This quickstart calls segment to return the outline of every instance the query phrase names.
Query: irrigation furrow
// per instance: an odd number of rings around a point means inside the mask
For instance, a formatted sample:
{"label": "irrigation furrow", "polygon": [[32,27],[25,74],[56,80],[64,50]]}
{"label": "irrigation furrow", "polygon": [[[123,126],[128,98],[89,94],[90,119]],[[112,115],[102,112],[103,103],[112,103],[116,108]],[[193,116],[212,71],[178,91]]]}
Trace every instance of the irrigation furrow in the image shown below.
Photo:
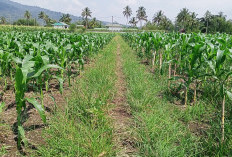
{"label": "irrigation furrow", "polygon": [[117,152],[117,156],[124,157],[129,156],[133,156],[136,150],[133,146],[133,141],[131,138],[131,133],[129,129],[131,124],[131,119],[132,117],[130,113],[130,109],[127,103],[126,93],[127,89],[126,86],[125,77],[123,71],[120,48],[120,43],[117,43],[117,51],[116,72],[117,77],[116,86],[116,94],[113,103],[115,106],[112,110],[110,114],[113,120],[114,127],[113,140],[117,150],[119,150],[119,152]]}

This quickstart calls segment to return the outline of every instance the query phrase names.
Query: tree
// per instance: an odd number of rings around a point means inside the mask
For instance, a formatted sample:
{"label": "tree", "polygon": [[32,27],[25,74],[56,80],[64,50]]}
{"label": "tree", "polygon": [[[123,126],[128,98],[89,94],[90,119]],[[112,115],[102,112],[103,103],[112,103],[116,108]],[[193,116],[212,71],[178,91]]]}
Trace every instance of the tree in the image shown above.
{"label": "tree", "polygon": [[24,19],[19,19],[12,24],[14,25],[20,25],[27,26],[25,25],[30,26],[38,26],[39,25],[35,19],[28,19],[30,20]]}
{"label": "tree", "polygon": [[47,26],[51,26],[51,24],[56,22],[57,21],[53,20],[46,14],[42,11],[38,14],[38,18],[44,20],[44,22],[46,25]]}
{"label": "tree", "polygon": [[29,11],[27,11],[29,10],[25,11],[24,17],[27,19],[28,23],[29,26],[29,20],[31,17],[31,15]]}
{"label": "tree", "polygon": [[188,22],[189,28],[191,31],[195,31],[199,30],[199,22],[197,18],[197,14],[195,12],[191,12],[193,13],[190,13],[190,15],[188,19]]}
{"label": "tree", "polygon": [[42,11],[38,14],[38,18],[44,20],[45,23],[45,20],[46,14]]}
{"label": "tree", "polygon": [[143,19],[145,21],[147,21],[146,9],[142,6],[138,8],[137,13],[137,17],[140,22],[140,27],[142,27],[142,23]]}
{"label": "tree", "polygon": [[127,19],[127,21],[126,25],[128,25],[128,18],[132,15],[132,11],[130,7],[128,6],[127,5],[124,9],[123,14]]}
{"label": "tree", "polygon": [[174,25],[173,25],[172,21],[165,16],[164,15],[160,22],[160,29],[162,29],[170,31],[174,29]]}
{"label": "tree", "polygon": [[212,16],[211,12],[210,12],[207,10],[204,16],[204,18],[206,22],[206,34],[208,34],[208,32],[209,22]]}
{"label": "tree", "polygon": [[153,23],[155,23],[159,26],[160,23],[164,16],[164,14],[162,10],[158,11],[154,16],[153,19]]}
{"label": "tree", "polygon": [[207,33],[214,33],[218,32],[223,33],[232,33],[231,31],[232,26],[230,20],[227,20],[225,15],[221,12],[220,12],[216,15],[211,14],[208,10],[200,20],[201,27],[201,31]]}
{"label": "tree", "polygon": [[136,19],[136,17],[132,17],[132,19],[128,22],[134,26],[132,27],[136,27],[136,26],[138,22]]}
{"label": "tree", "polygon": [[70,14],[63,14],[60,20],[58,21],[63,22],[69,24],[70,24],[70,23],[72,20],[70,16]]}
{"label": "tree", "polygon": [[87,30],[88,27],[88,17],[91,17],[92,12],[90,10],[87,6],[86,9],[85,7],[82,11],[82,15],[81,13],[82,16],[85,20],[85,26]]}
{"label": "tree", "polygon": [[76,24],[71,24],[69,28],[69,29],[71,32],[75,32],[77,28]]}
{"label": "tree", "polygon": [[6,22],[7,22],[5,17],[2,16],[0,19],[1,24],[6,24]]}
{"label": "tree", "polygon": [[90,24],[91,28],[100,27],[100,24],[97,20],[95,16],[91,21]]}
{"label": "tree", "polygon": [[38,15],[39,20],[40,19],[44,19],[45,15],[45,14],[42,10]]}
{"label": "tree", "polygon": [[176,20],[177,26],[181,27],[182,29],[186,29],[186,28],[188,24],[188,20],[190,16],[190,13],[188,9],[187,8],[183,8],[177,16]]}

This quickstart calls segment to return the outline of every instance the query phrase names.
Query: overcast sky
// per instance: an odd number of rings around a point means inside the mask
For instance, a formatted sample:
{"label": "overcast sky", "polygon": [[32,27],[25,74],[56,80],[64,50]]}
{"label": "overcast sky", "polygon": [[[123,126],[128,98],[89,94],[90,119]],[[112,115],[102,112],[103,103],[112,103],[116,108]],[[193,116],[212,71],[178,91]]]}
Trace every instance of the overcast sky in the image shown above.
{"label": "overcast sky", "polygon": [[185,7],[189,9],[192,13],[193,11],[197,13],[199,17],[203,16],[206,11],[207,10],[211,11],[214,15],[221,11],[226,14],[228,18],[232,19],[232,0],[13,0],[13,1],[29,5],[42,7],[48,9],[65,13],[69,13],[77,16],[81,16],[81,12],[84,7],[89,7],[92,12],[92,16],[104,21],[111,21],[111,16],[114,16],[115,21],[122,23],[126,21],[122,14],[123,8],[127,5],[131,6],[133,12],[133,16],[136,16],[136,11],[139,6],[145,6],[149,20],[151,20],[154,14],[159,10],[163,10],[166,16],[168,16],[173,22],[177,14],[181,9]]}

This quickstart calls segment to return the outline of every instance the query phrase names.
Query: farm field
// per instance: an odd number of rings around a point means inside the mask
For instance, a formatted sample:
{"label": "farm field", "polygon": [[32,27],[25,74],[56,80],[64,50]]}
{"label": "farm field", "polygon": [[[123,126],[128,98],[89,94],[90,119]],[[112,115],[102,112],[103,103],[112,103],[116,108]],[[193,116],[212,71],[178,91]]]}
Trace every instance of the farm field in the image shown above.
{"label": "farm field", "polygon": [[232,99],[231,82],[232,36],[225,34],[213,34],[215,35],[169,33],[155,32],[114,34],[110,33],[95,33],[77,34],[50,30],[46,31],[42,30],[35,31],[5,30],[0,32],[0,156],[94,156],[98,157],[111,156],[226,156],[232,155],[231,139],[232,135],[231,130],[231,103]]}

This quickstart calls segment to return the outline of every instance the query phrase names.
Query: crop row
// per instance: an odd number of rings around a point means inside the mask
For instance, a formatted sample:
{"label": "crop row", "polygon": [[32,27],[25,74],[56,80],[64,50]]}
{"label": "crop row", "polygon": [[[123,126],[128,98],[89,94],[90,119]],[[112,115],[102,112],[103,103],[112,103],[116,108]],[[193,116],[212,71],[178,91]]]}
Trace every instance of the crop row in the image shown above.
{"label": "crop row", "polygon": [[[31,32],[7,31],[5,32],[0,32],[0,79],[3,80],[1,86],[4,86],[0,94],[4,94],[8,87],[14,85],[15,100],[17,107],[17,116],[18,148],[21,148],[21,142],[27,143],[23,127],[22,128],[23,113],[26,108],[26,104],[29,103],[33,105],[39,113],[44,123],[46,123],[46,119],[43,98],[44,89],[49,90],[49,82],[53,79],[58,80],[61,94],[63,91],[63,82],[67,79],[70,86],[70,80],[75,69],[77,71],[83,69],[85,62],[91,54],[97,53],[105,45],[112,39],[113,35],[111,34],[73,34],[58,32],[43,32],[37,31]],[[35,89],[40,92],[40,99],[39,103],[36,98],[26,98],[25,94],[30,88]],[[0,110],[5,105],[3,101],[0,105]]]}
{"label": "crop row", "polygon": [[129,33],[123,35],[124,39],[129,43],[132,48],[136,50],[139,56],[144,57],[152,65],[154,70],[158,71],[162,74],[164,73],[168,74],[168,87],[178,83],[179,85],[175,87],[184,89],[184,101],[185,106],[190,103],[189,96],[189,92],[193,92],[193,97],[192,104],[196,104],[197,100],[197,91],[204,92],[202,87],[210,84],[211,89],[221,102],[222,106],[221,124],[222,134],[221,141],[224,142],[225,106],[226,100],[232,100],[231,85],[232,63],[232,36],[225,34],[216,34],[212,35],[198,34],[193,33],[191,34],[169,33]]}

